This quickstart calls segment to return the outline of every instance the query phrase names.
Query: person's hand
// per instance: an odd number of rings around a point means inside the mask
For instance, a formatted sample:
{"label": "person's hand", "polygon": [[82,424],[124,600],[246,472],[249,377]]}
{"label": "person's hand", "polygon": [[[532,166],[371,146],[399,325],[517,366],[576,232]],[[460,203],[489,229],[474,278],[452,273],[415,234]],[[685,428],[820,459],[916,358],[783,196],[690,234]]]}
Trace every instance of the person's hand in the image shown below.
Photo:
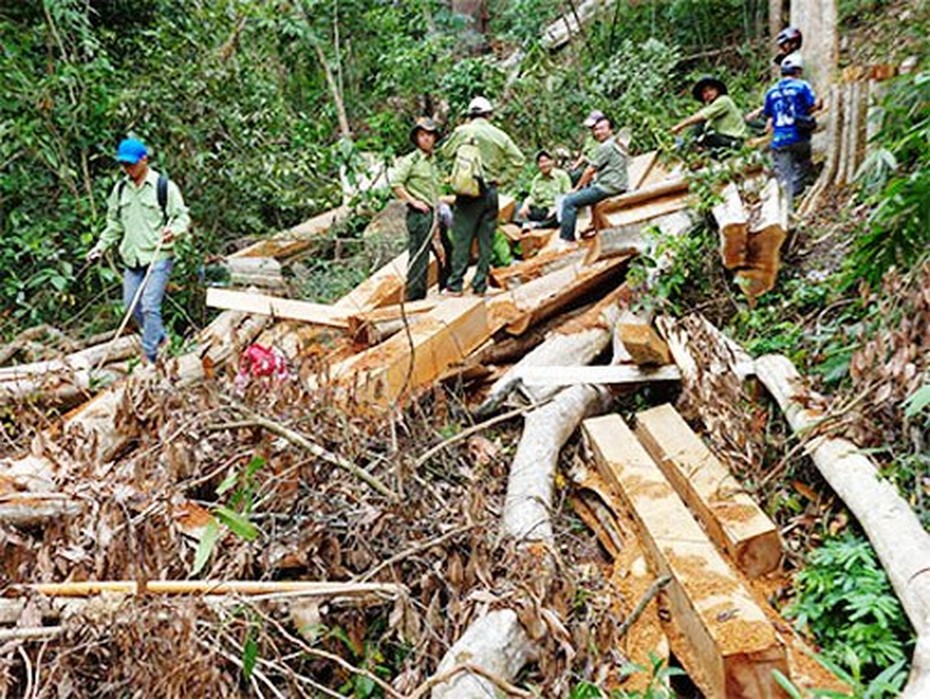
{"label": "person's hand", "polygon": [[530,210],[528,206],[524,204],[525,205],[522,205],[518,212],[518,216],[522,218],[526,218],[529,214]]}
{"label": "person's hand", "polygon": [[432,243],[432,247],[440,267],[445,267],[446,263],[446,254],[439,235],[433,237]]}
{"label": "person's hand", "polygon": [[412,200],[411,205],[417,210],[424,213],[428,212],[430,209],[429,205],[419,200]]}
{"label": "person's hand", "polygon": [[95,262],[101,258],[103,253],[98,248],[94,247],[86,253],[85,259],[87,263],[91,263]]}
{"label": "person's hand", "polygon": [[676,124],[670,128],[670,132],[674,134],[676,134],[680,132],[683,127],[679,124]]}
{"label": "person's hand", "polygon": [[174,232],[167,226],[162,229],[162,244],[169,244],[173,242],[174,238]]}

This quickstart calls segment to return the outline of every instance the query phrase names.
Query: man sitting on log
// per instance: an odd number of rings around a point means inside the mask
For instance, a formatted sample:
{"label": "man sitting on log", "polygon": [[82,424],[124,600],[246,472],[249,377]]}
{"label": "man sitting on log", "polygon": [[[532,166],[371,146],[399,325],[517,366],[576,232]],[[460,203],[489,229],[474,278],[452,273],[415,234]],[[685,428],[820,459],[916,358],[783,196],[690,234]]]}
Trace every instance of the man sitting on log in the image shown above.
{"label": "man sitting on log", "polygon": [[596,122],[605,116],[603,112],[597,109],[593,109],[585,119],[582,125],[585,131],[585,137],[580,151],[577,158],[571,166],[569,172],[572,186],[576,185],[583,173],[585,168],[590,165],[593,160],[599,146],[598,142],[593,136],[591,130]]}
{"label": "man sitting on log", "polygon": [[557,228],[557,205],[563,196],[573,188],[567,171],[555,167],[555,161],[549,152],[543,149],[536,154],[536,162],[539,172],[531,182],[529,194],[524,201],[515,218],[524,230],[536,228]]}
{"label": "man sitting on log", "polygon": [[803,63],[799,54],[795,53],[784,58],[781,64],[782,79],[766,92],[763,111],[772,132],[771,148],[775,175],[787,195],[789,210],[792,211],[793,199],[801,193],[808,183],[813,171],[811,155],[811,135],[816,125],[811,113],[818,103],[810,84],[801,78]]}
{"label": "man sitting on log", "polygon": [[563,200],[560,233],[560,246],[564,248],[575,240],[575,232],[578,208],[585,206],[592,206],[609,197],[625,192],[628,187],[628,154],[626,148],[618,142],[613,133],[613,123],[607,116],[603,116],[592,126],[592,133],[599,145],[593,161],[585,170],[577,185]]}
{"label": "man sitting on log", "polygon": [[445,265],[447,257],[446,243],[441,232],[439,213],[440,178],[433,153],[439,129],[431,119],[422,116],[416,120],[409,137],[416,149],[399,160],[390,177],[390,184],[396,196],[407,205],[406,223],[408,234],[408,262],[405,300],[411,301],[425,298],[428,284],[428,264],[430,248],[434,250],[441,266]]}
{"label": "man sitting on log", "polygon": [[[689,142],[698,150],[706,150],[713,158],[718,158],[730,152],[740,149],[747,134],[746,125],[741,114],[723,82],[713,76],[704,76],[696,82],[692,89],[692,94],[695,99],[705,105],[702,109],[671,127],[671,132],[676,135],[687,127],[692,126]],[[679,141],[679,145],[685,145],[685,141]]]}

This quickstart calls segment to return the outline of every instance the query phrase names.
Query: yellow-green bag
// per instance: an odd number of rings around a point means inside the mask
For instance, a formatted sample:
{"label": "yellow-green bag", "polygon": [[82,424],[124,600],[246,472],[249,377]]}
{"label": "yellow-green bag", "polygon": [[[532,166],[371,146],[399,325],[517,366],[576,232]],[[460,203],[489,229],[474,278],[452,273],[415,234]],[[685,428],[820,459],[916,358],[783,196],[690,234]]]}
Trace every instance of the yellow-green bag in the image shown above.
{"label": "yellow-green bag", "polygon": [[452,190],[458,195],[477,197],[480,193],[483,176],[480,152],[475,139],[471,138],[468,142],[461,144],[456,151],[450,179]]}

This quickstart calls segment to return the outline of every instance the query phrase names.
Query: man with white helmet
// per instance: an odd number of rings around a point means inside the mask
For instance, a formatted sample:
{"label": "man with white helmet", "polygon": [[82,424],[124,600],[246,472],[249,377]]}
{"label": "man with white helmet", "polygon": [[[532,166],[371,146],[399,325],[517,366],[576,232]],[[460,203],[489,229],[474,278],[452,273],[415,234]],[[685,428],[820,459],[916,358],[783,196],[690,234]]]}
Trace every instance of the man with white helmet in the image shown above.
{"label": "man with white helmet", "polygon": [[771,147],[775,174],[788,196],[790,208],[793,198],[803,191],[813,171],[811,156],[811,135],[816,124],[811,114],[817,103],[811,84],[801,78],[803,63],[800,55],[796,53],[785,57],[781,64],[782,79],[766,93],[763,111],[772,134]]}
{"label": "man with white helmet", "polygon": [[456,128],[440,149],[440,155],[454,161],[460,148],[466,144],[476,146],[480,159],[480,176],[479,187],[474,195],[457,193],[453,213],[451,269],[444,294],[461,296],[473,239],[478,238],[478,260],[472,287],[476,294],[483,295],[487,288],[493,238],[498,216],[498,186],[515,178],[524,163],[525,158],[510,136],[488,121],[494,109],[489,100],[480,96],[472,99],[467,108],[467,121]]}

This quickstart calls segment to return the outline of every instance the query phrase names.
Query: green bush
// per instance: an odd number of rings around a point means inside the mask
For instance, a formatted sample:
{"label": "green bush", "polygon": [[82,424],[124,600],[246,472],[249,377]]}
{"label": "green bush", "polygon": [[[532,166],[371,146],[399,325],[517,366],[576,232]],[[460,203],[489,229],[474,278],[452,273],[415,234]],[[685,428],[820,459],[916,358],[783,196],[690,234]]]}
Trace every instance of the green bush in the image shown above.
{"label": "green bush", "polygon": [[794,618],[797,629],[807,628],[817,640],[827,658],[867,676],[875,676],[884,668],[907,658],[909,647],[912,643],[913,633],[886,575],[878,563],[874,552],[868,541],[849,532],[841,537],[829,540],[809,555],[807,565],[795,577],[796,602],[785,613]]}

